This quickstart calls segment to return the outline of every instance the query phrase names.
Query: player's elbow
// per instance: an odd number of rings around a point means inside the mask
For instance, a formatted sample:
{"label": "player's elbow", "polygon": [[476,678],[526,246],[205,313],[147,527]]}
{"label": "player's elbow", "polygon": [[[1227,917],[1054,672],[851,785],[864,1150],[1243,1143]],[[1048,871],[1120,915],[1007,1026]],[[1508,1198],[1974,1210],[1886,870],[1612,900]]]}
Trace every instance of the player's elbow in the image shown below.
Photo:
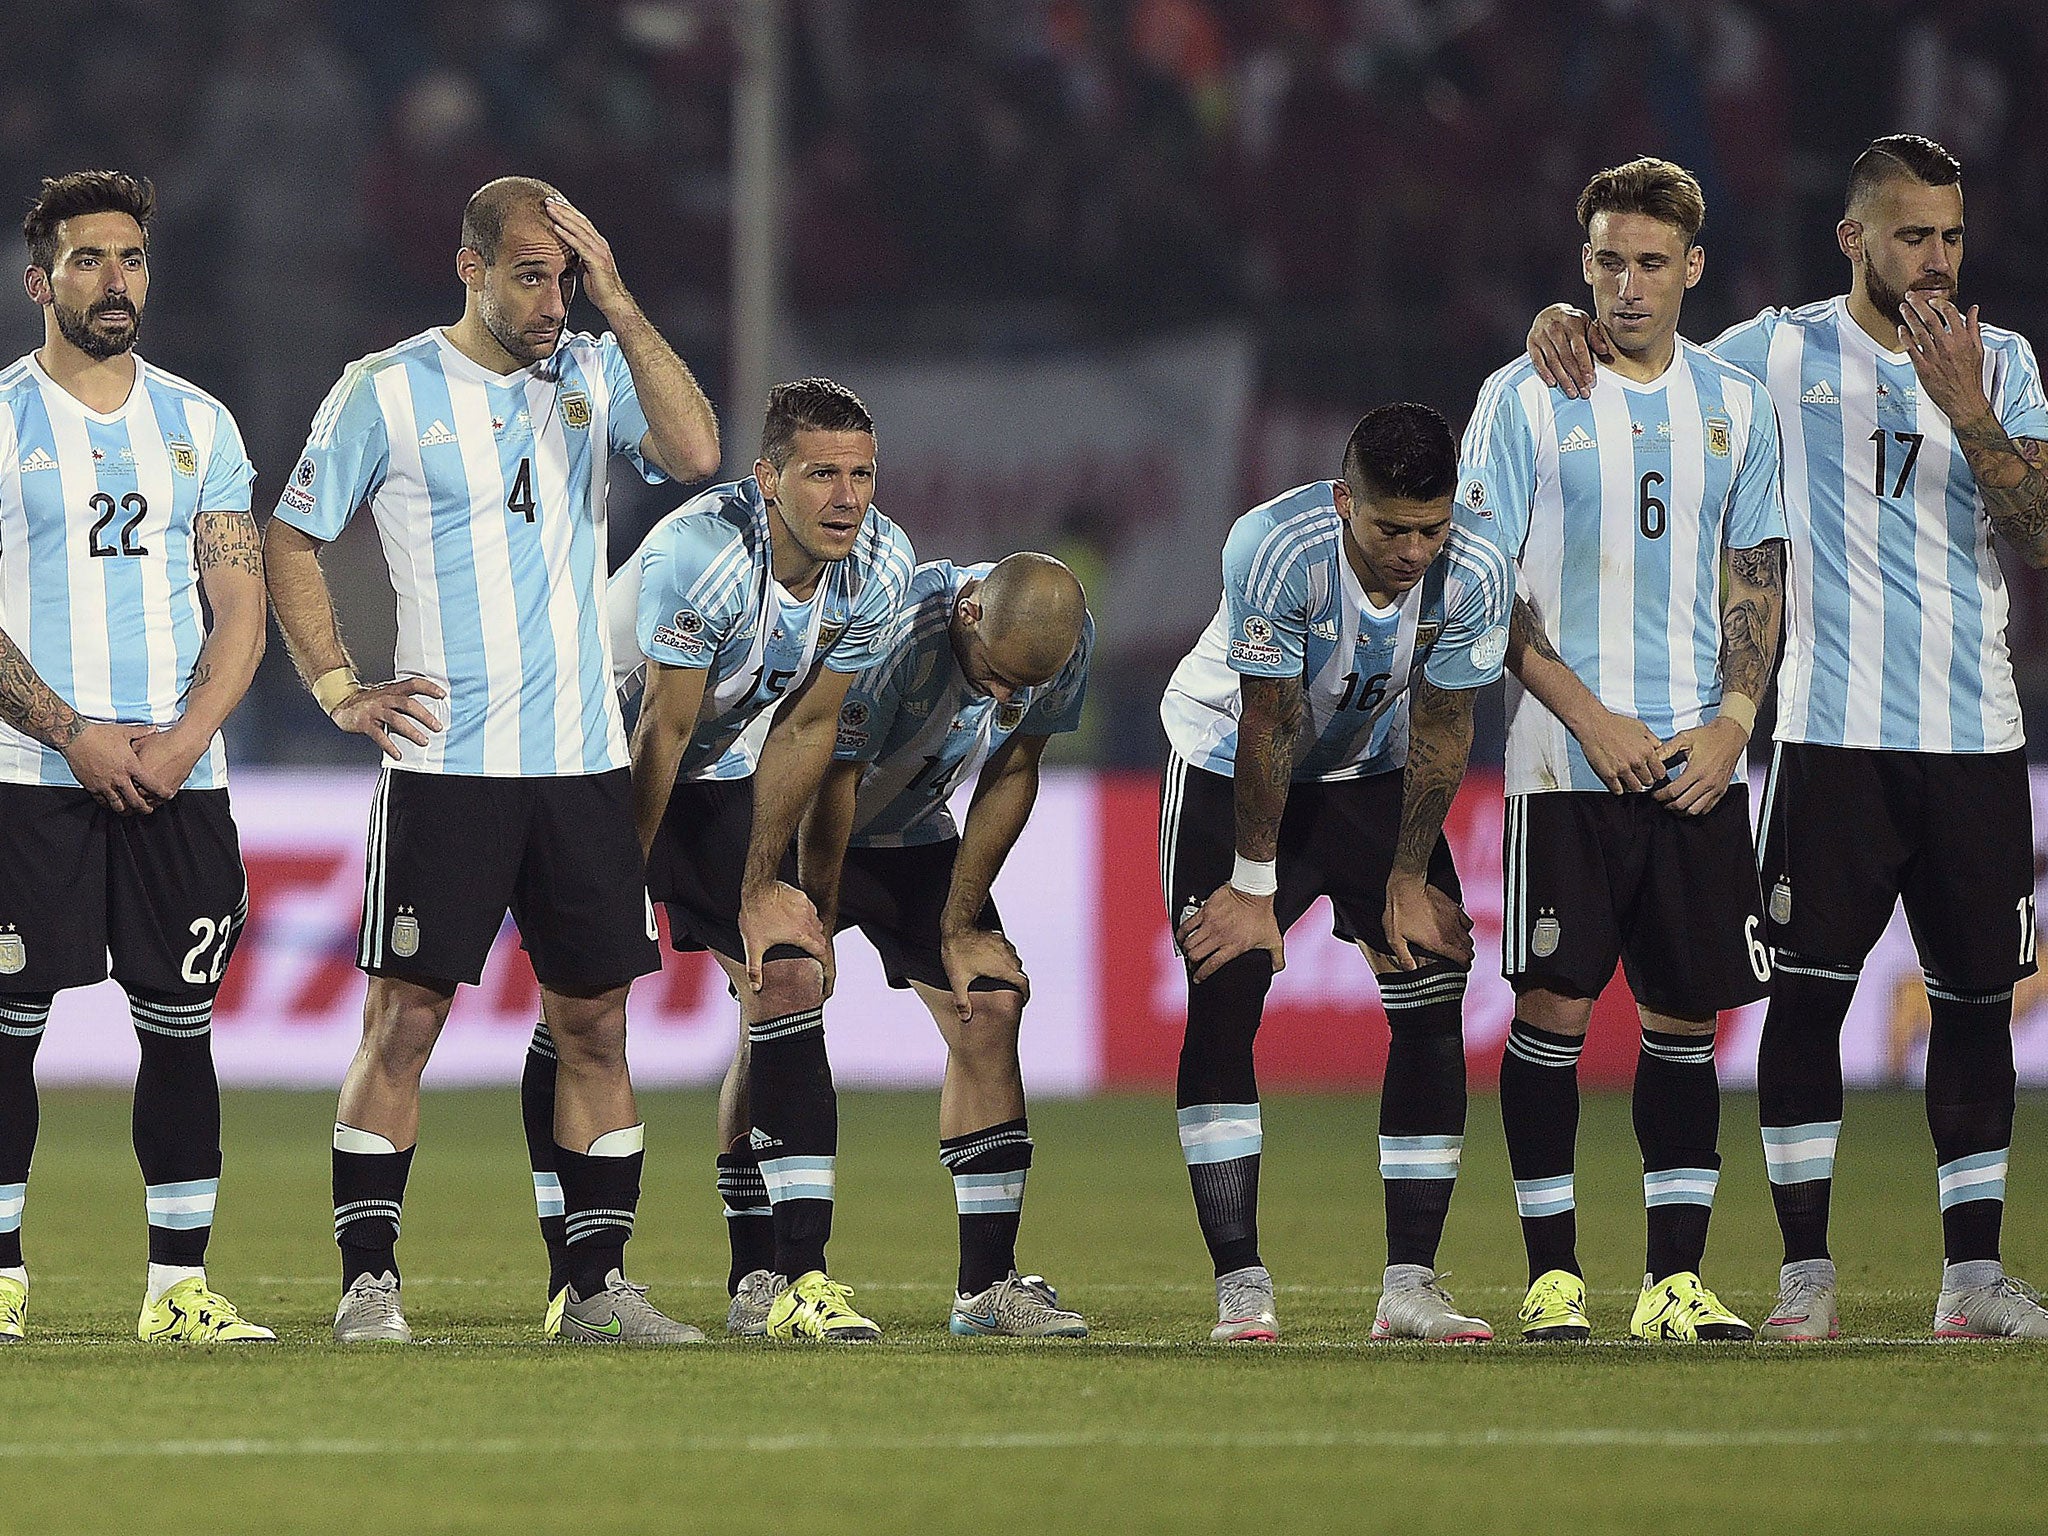
{"label": "player's elbow", "polygon": [[660,444],[658,454],[661,466],[673,479],[683,482],[692,482],[708,479],[716,473],[722,462],[718,433],[714,426],[701,432],[683,434],[671,441]]}

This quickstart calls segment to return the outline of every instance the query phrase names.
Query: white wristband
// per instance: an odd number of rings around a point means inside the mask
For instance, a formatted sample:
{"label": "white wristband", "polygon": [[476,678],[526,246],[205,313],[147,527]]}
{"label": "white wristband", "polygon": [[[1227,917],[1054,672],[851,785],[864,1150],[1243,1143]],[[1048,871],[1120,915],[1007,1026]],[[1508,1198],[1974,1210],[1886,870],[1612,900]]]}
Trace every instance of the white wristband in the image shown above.
{"label": "white wristband", "polygon": [[1277,891],[1277,860],[1253,861],[1239,855],[1235,859],[1230,885],[1242,894],[1258,897],[1273,896]]}

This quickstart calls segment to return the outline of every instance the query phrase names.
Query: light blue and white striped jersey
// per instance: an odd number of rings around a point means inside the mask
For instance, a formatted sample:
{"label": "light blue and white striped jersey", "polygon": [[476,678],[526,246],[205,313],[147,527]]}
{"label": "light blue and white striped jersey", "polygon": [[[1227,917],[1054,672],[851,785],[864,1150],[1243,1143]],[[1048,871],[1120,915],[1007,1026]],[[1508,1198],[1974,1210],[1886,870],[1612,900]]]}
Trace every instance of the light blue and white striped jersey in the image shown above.
{"label": "light blue and white striped jersey", "polygon": [[[193,541],[199,513],[249,511],[253,476],[236,423],[223,405],[196,387],[138,358],[135,386],[119,411],[94,413],[49,377],[31,353],[0,373],[0,625],[52,690],[88,719],[168,726],[180,717],[206,631]],[[63,755],[0,723],[0,782],[77,786]],[[227,760],[218,734],[185,783],[194,790],[225,786]]]}
{"label": "light blue and white striped jersey", "polygon": [[[1786,539],[1777,427],[1769,396],[1751,375],[1680,338],[1670,367],[1655,382],[1635,383],[1602,366],[1590,398],[1575,401],[1542,383],[1525,357],[1494,373],[1483,387],[1461,449],[1460,500],[1466,508],[1496,522],[1517,563],[1517,586],[1558,654],[1608,709],[1640,719],[1662,739],[1699,724],[1719,707],[1723,552]],[[1562,722],[1511,677],[1507,687],[1506,793],[1606,790]]]}
{"label": "light blue and white striped jersey", "polygon": [[349,366],[322,406],[275,516],[319,541],[333,540],[367,500],[376,523],[397,599],[397,670],[447,687],[446,727],[422,747],[394,736],[402,755],[394,767],[445,774],[520,777],[597,773],[627,766],[627,749],[611,678],[610,632],[605,618],[606,470],[611,453],[625,453],[650,483],[666,478],[640,451],[648,427],[617,340],[571,333],[548,360],[501,377],[474,363],[435,328]]}
{"label": "light blue and white striped jersey", "polygon": [[709,672],[697,726],[679,764],[678,780],[734,780],[752,775],[774,708],[818,666],[856,675],[881,658],[916,561],[909,537],[871,505],[847,558],[829,564],[809,599],[797,600],[773,578],[771,532],[758,485],[752,477],[704,492],[661,520],[611,580],[610,597],[619,688],[629,697],[638,695],[647,660]]}
{"label": "light blue and white striped jersey", "polygon": [[986,578],[994,563],[960,566],[941,560],[919,565],[880,659],[856,678],[840,711],[835,757],[868,765],[857,791],[850,846],[901,847],[938,842],[958,835],[947,799],[1014,735],[1047,736],[1074,731],[1080,723],[1094,638],[1093,618],[1085,616],[1082,636],[1067,664],[1045,684],[1018,691],[1003,705],[967,682],[951,640],[951,619],[963,586]]}
{"label": "light blue and white striped jersey", "polygon": [[[2008,600],[1980,492],[1945,415],[1921,397],[1911,358],[1873,341],[1839,298],[1792,310],[1769,309],[1714,341],[1711,350],[1764,382],[1776,406],[1784,444],[1785,499],[1792,544],[1785,654],[1779,677],[1777,740],[1844,747],[1969,753],[2017,750],[2025,740],[2005,635]],[[2013,438],[2048,439],[2048,411],[2033,351],[2020,335],[1985,325],[1984,389],[1995,414]]]}
{"label": "light blue and white striped jersey", "polygon": [[1460,690],[1483,686],[1501,675],[1513,592],[1512,564],[1484,527],[1457,507],[1447,543],[1422,580],[1390,608],[1373,605],[1343,551],[1343,523],[1335,509],[1333,482],[1315,482],[1281,495],[1237,519],[1223,547],[1223,602],[1194,648],[1177,666],[1162,701],[1161,716],[1172,750],[1192,765],[1226,776],[1233,772],[1241,704],[1239,676],[1303,677],[1308,728],[1301,733],[1293,778],[1298,782],[1352,779],[1405,767],[1408,738],[1408,691],[1418,673],[1440,688]]}

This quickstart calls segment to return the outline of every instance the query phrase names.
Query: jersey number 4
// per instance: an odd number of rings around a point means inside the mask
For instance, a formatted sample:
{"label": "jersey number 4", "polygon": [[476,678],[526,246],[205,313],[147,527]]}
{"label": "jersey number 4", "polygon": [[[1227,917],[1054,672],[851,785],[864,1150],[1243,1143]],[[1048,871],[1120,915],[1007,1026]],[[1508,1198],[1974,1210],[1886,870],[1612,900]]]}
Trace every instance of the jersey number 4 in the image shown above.
{"label": "jersey number 4", "polygon": [[[89,498],[89,507],[99,514],[88,532],[88,550],[92,557],[144,557],[150,553],[147,548],[135,542],[135,537],[148,511],[147,501],[141,494],[132,492],[125,495],[117,502],[112,495],[100,491]],[[121,511],[129,514],[120,526],[118,547],[103,540],[115,518]]]}
{"label": "jersey number 4", "polygon": [[534,523],[536,503],[532,491],[532,476],[530,459],[522,458],[507,496],[506,507],[508,511],[522,515],[527,524]]}

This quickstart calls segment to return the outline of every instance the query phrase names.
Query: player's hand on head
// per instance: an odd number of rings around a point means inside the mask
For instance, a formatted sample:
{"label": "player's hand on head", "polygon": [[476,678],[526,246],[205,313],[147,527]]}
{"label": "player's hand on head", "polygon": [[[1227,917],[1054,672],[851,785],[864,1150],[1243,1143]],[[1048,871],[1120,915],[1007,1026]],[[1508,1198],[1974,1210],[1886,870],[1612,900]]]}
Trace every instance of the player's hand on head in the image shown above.
{"label": "player's hand on head", "polygon": [[1272,897],[1249,896],[1227,883],[1211,894],[1199,910],[1183,923],[1175,934],[1183,955],[1194,968],[1191,980],[1200,984],[1237,957],[1262,948],[1270,955],[1274,974],[1285,968],[1284,944]]}
{"label": "player's hand on head", "polygon": [[136,744],[155,733],[153,727],[97,722],[85,724],[62,752],[81,786],[107,808],[123,815],[147,814],[155,803],[142,782],[144,767],[136,752]]}
{"label": "player's hand on head", "polygon": [[1390,878],[1383,918],[1384,933],[1393,961],[1404,970],[1414,970],[1432,956],[1468,967],[1473,962],[1472,921],[1461,905],[1448,894],[1424,880],[1398,874]]}
{"label": "player's hand on head", "polygon": [[1902,349],[1908,352],[1922,386],[1933,403],[1952,419],[1965,420],[1990,408],[1983,389],[1984,347],[1976,305],[1963,314],[1944,296],[1909,291],[1902,306],[1898,331]]}
{"label": "player's hand on head", "polygon": [[1611,792],[1619,794],[1652,789],[1664,783],[1667,776],[1664,759],[1670,754],[1666,746],[1642,720],[1601,708],[1574,732],[1590,766]]}
{"label": "player's hand on head", "polygon": [[543,205],[556,233],[577,257],[580,266],[582,287],[594,304],[609,317],[613,305],[628,297],[609,243],[586,216],[564,198],[554,196],[546,199]]}
{"label": "player's hand on head", "polygon": [[1537,314],[1526,341],[1528,353],[1539,377],[1545,384],[1562,390],[1571,399],[1589,396],[1597,377],[1595,359],[1611,360],[1614,354],[1606,329],[1586,313],[1566,304],[1553,304]]}
{"label": "player's hand on head", "polygon": [[385,683],[360,686],[332,709],[331,717],[342,730],[367,736],[395,761],[403,756],[394,736],[423,747],[429,744],[432,735],[445,727],[429,701],[446,700],[448,690],[430,678],[402,677]]}
{"label": "player's hand on head", "polygon": [[1665,758],[1675,761],[1681,752],[1686,755],[1683,770],[1656,791],[1656,799],[1670,810],[1687,815],[1703,815],[1712,810],[1722,799],[1747,748],[1748,735],[1738,723],[1722,717],[1678,733],[1662,746]]}
{"label": "player's hand on head", "polygon": [[817,961],[823,969],[825,994],[829,997],[836,979],[836,964],[832,945],[812,901],[801,889],[779,880],[743,894],[738,920],[749,984],[756,993],[762,989],[764,963],[769,951],[781,945],[798,948]]}
{"label": "player's hand on head", "polygon": [[972,1011],[970,991],[973,981],[983,978],[1006,982],[1018,989],[1028,1003],[1029,982],[1015,948],[1003,934],[979,928],[943,934],[941,940],[941,958],[956,1015],[962,1023],[970,1022]]}

